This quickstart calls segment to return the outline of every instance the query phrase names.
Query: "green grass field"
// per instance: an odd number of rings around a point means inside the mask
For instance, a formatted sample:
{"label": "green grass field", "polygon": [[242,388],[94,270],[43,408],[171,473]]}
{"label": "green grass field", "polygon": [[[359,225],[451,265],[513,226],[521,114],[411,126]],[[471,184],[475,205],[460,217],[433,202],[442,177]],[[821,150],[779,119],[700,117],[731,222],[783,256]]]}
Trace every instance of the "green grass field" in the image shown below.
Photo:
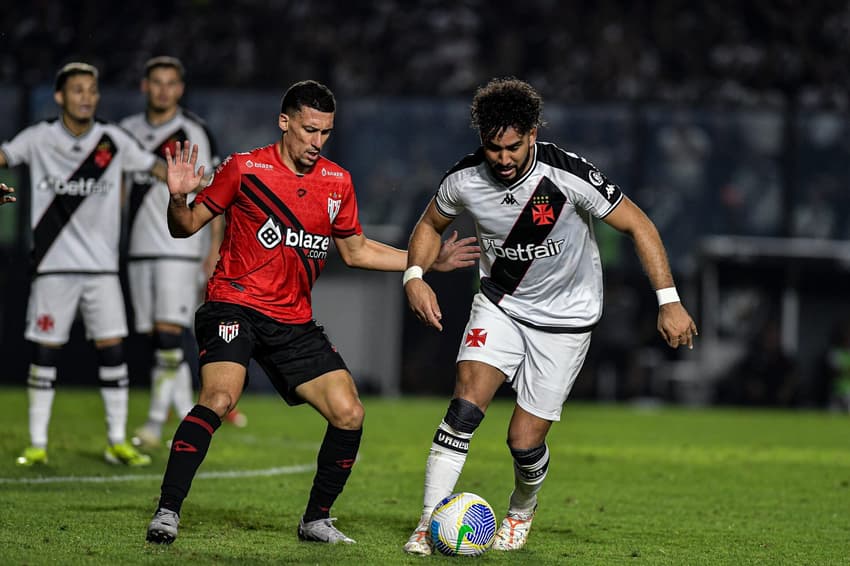
{"label": "green grass field", "polygon": [[[362,564],[418,564],[451,561],[511,564],[649,565],[850,564],[850,416],[827,413],[668,408],[652,410],[568,402],[562,422],[555,425],[549,439],[552,461],[528,547],[515,553],[488,553],[479,558],[407,557],[400,549],[418,519],[424,462],[433,432],[448,403],[443,399],[364,399],[367,415],[361,454],[347,488],[333,509],[340,528],[359,542],[355,546],[330,546],[298,542],[295,530],[311,484],[315,455],[324,430],[324,421],[308,407],[289,408],[276,397],[247,396],[240,405],[249,418],[248,428],[221,427],[183,509],[180,536],[169,548],[144,543],[145,527],[155,507],[167,450],[155,452],[153,467],[133,470],[112,467],[101,459],[105,438],[102,406],[97,390],[58,390],[51,424],[50,465],[42,469],[19,469],[13,460],[28,442],[25,389],[0,389],[4,412],[0,417],[0,564]],[[458,489],[485,496],[501,517],[512,486],[512,467],[504,441],[511,405],[501,401],[492,406],[475,437]],[[134,390],[131,395],[131,428],[142,422],[147,406],[146,391]]]}

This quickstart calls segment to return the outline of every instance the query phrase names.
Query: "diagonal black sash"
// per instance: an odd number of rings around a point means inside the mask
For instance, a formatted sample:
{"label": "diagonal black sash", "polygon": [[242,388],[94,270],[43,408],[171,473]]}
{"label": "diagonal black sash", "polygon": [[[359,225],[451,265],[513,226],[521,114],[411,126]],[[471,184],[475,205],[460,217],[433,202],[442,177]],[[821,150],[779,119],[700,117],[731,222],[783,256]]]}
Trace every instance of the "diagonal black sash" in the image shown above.
{"label": "diagonal black sash", "polygon": [[[128,226],[131,234],[133,226],[145,197],[156,181],[148,174],[148,181],[142,182],[137,182],[134,180],[130,188],[128,215]],[[154,151],[156,155],[164,158],[165,154],[165,148],[168,147],[174,152],[176,143],[182,143],[187,139],[187,135],[184,129],[180,128],[160,143]],[[165,217],[164,211],[162,216]]]}
{"label": "diagonal black sash", "polygon": [[[74,213],[88,195],[84,190],[79,192],[83,194],[57,194],[44,213],[33,231],[33,247],[32,258],[33,266],[36,270],[62,230],[67,224]],[[104,133],[92,151],[69,178],[68,183],[75,181],[83,183],[88,179],[99,179],[117,153],[118,148],[108,134]]]}
{"label": "diagonal black sash", "polygon": [[[566,202],[566,197],[550,179],[544,177],[537,186],[502,245],[503,249],[514,249],[525,248],[529,245],[537,246],[543,243],[550,234],[561,213]],[[482,279],[481,284],[482,292],[497,305],[505,294],[512,294],[516,289],[534,261],[533,257],[512,260],[505,257],[498,257],[493,263],[489,277]]]}

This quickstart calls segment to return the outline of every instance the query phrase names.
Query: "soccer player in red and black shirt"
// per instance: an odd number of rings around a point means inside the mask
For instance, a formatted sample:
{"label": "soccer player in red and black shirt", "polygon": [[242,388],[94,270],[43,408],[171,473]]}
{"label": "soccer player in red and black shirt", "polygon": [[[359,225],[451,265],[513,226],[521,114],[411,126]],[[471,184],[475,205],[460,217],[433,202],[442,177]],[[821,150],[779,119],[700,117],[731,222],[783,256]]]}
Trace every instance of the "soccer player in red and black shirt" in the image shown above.
{"label": "soccer player in red and black shirt", "polygon": [[[279,116],[280,141],[249,152],[233,154],[218,167],[210,184],[199,193],[190,207],[186,197],[202,183],[203,167],[195,171],[198,152],[187,140],[172,158],[168,150],[169,227],[173,237],[189,237],[218,215],[225,214],[226,226],[219,261],[207,287],[206,302],[197,311],[195,322],[201,365],[201,388],[198,402],[176,430],[162,485],[159,506],[147,530],[147,541],[169,544],[176,538],[181,505],[222,418],[236,406],[244,387],[249,359],[256,359],[287,404],[310,403],[329,423],[318,455],[317,470],[306,509],[298,527],[299,539],[330,543],[355,542],[334,527],[328,511],[343,489],[359,449],[364,413],[353,379],[341,357],[312,317],[311,288],[325,265],[331,238],[347,266],[384,271],[404,271],[408,253],[365,237],[360,226],[354,189],[349,172],[320,154],[334,126],[335,101],[330,89],[312,80],[293,84],[284,95]],[[444,271],[473,265],[479,251],[472,238],[457,240],[455,233],[444,245],[434,269]]]}

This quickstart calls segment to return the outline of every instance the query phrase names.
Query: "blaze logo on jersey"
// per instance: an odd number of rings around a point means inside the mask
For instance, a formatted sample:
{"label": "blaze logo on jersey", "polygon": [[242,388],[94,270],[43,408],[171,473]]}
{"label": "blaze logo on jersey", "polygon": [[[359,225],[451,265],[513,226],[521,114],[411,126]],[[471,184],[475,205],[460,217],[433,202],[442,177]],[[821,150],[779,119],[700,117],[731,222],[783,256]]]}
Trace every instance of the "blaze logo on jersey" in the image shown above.
{"label": "blaze logo on jersey", "polygon": [[551,225],[554,221],[554,214],[550,204],[534,204],[532,211],[532,216],[533,222],[537,225]]}
{"label": "blaze logo on jersey", "polygon": [[94,156],[94,162],[100,169],[104,169],[108,166],[112,159],[114,154],[114,147],[110,142],[106,141],[99,144],[96,149]]}
{"label": "blaze logo on jersey", "polygon": [[330,243],[330,237],[316,234],[312,234],[301,229],[296,231],[287,226],[284,241],[284,245],[288,247],[308,249],[307,257],[311,259],[326,259]]}
{"label": "blaze logo on jersey", "polygon": [[37,319],[36,324],[41,331],[47,333],[51,332],[53,329],[55,324],[54,320],[52,316],[48,314],[42,314]]}
{"label": "blaze logo on jersey", "polygon": [[484,346],[486,342],[487,334],[486,330],[482,328],[472,328],[465,338],[465,343],[467,347],[480,347]]}
{"label": "blaze logo on jersey", "polygon": [[331,224],[332,224],[340,211],[341,207],[341,200],[336,192],[329,196],[328,201],[328,213]]}
{"label": "blaze logo on jersey", "polygon": [[280,228],[270,216],[265,223],[261,226],[256,235],[259,242],[267,249],[272,249],[282,242],[282,236]]}
{"label": "blaze logo on jersey", "polygon": [[230,343],[232,340],[238,336],[239,328],[239,323],[234,321],[229,322],[220,322],[219,329],[219,335],[226,343]]}

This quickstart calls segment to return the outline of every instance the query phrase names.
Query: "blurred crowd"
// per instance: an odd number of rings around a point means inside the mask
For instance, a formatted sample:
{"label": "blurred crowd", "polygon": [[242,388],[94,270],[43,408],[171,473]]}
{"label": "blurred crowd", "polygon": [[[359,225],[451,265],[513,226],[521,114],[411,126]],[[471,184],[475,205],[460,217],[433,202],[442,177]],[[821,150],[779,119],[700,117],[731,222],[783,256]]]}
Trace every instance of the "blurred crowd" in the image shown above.
{"label": "blurred crowd", "polygon": [[502,0],[323,2],[296,0],[157,0],[119,5],[95,0],[33,0],[4,6],[3,50],[0,54],[0,83],[31,85],[50,80],[59,62],[82,57],[102,69],[104,84],[135,85],[142,62],[154,52],[180,56],[191,70],[190,83],[202,86],[279,88],[292,78],[312,77],[330,84],[339,95],[383,94],[402,95],[466,94],[493,75],[515,74],[534,83],[546,98],[568,102],[630,100],[747,105],[781,104],[792,98],[804,106],[845,108],[850,84],[850,5],[846,2],[795,2],[788,0],[719,1],[707,3],[655,0],[579,2],[575,0],[530,0],[510,3]]}

